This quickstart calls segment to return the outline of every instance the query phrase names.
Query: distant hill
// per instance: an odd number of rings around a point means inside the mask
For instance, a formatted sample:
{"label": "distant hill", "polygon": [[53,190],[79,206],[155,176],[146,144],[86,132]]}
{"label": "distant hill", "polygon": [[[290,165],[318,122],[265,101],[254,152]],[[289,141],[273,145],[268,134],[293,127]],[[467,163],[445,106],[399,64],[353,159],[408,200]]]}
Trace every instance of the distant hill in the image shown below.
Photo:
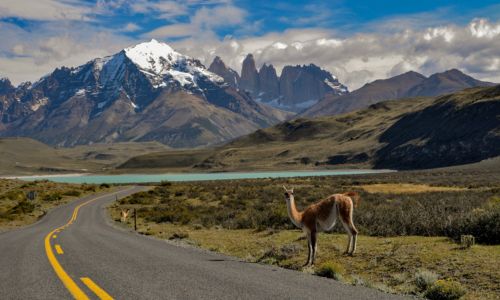
{"label": "distant hill", "polygon": [[[377,103],[365,109],[341,115],[309,119],[303,118],[285,122],[266,129],[262,129],[233,141],[219,148],[205,150],[199,162],[193,163],[195,169],[212,171],[285,169],[289,170],[342,167],[367,167],[401,169],[418,169],[442,167],[472,163],[500,155],[500,85],[492,87],[474,88],[443,96],[414,98],[404,101],[396,100]],[[138,167],[145,161],[152,165],[151,155],[134,157],[134,167]],[[162,154],[157,152],[154,157],[161,160]],[[168,163],[161,166],[168,169]],[[417,80],[419,76],[410,75]]]}
{"label": "distant hill", "polygon": [[455,92],[465,89],[466,88],[492,86],[496,84],[477,80],[455,69],[446,72],[433,74],[428,78],[421,74],[412,71],[387,79],[374,81],[348,94],[340,96],[331,95],[327,95],[316,104],[305,111],[300,115],[306,117],[313,117],[340,114],[365,108],[372,104],[387,100],[421,97],[437,96]]}
{"label": "distant hill", "polygon": [[100,172],[111,169],[133,157],[142,154],[167,151],[168,147],[157,142],[137,143],[97,144],[85,146],[80,146],[69,148],[55,148],[35,140],[28,138],[0,138],[0,176],[15,175],[48,174],[92,172]]}

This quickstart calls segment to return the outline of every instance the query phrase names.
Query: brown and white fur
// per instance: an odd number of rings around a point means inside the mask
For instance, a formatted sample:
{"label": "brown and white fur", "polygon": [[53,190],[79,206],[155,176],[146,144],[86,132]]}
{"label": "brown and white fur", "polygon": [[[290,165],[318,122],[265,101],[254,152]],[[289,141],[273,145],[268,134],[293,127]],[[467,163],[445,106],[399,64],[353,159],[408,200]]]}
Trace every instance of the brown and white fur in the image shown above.
{"label": "brown and white fur", "polygon": [[130,209],[122,209],[121,212],[121,221],[122,223],[126,223],[128,217],[130,212]]}
{"label": "brown and white fur", "polygon": [[354,192],[350,192],[342,194],[334,194],[316,203],[312,204],[302,211],[298,211],[295,202],[293,189],[288,190],[285,186],[285,198],[288,210],[289,217],[294,225],[303,229],[307,236],[309,253],[306,265],[314,264],[317,247],[317,233],[331,230],[339,218],[348,235],[348,243],[347,248],[344,254],[353,255],[356,249],[357,236],[358,232],[353,223],[353,209],[358,203],[360,199],[359,195]]}

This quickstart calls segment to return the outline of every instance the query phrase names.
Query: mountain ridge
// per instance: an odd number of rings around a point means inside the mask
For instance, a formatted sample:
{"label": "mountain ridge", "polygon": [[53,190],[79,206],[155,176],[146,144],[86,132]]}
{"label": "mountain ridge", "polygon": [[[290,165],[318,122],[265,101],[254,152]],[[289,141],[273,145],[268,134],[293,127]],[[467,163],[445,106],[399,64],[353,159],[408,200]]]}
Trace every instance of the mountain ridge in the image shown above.
{"label": "mountain ridge", "polygon": [[295,112],[298,112],[309,107],[315,103],[322,97],[327,94],[341,95],[348,93],[347,87],[340,83],[337,78],[327,71],[313,64],[305,65],[288,65],[284,67],[279,77],[273,64],[265,63],[258,70],[252,54],[248,54],[242,63],[241,75],[238,78],[238,73],[225,65],[220,57],[215,57],[211,65],[214,72],[220,76],[229,78],[234,81],[237,88],[244,90],[250,94],[252,98],[259,102],[268,104],[274,107]]}
{"label": "mountain ridge", "polygon": [[[500,84],[492,87],[476,87],[438,97],[418,97],[405,100],[391,100],[373,104],[367,108],[340,115],[326,116],[312,119],[304,118],[293,119],[236,139],[222,146],[199,153],[200,160],[184,168],[214,172],[218,171],[295,170],[305,169],[356,168],[374,168],[403,170],[436,168],[473,163],[500,155]],[[128,169],[140,168],[147,162],[150,166],[156,164],[158,168],[170,168],[166,152],[135,157],[124,163],[120,168]]]}
{"label": "mountain ridge", "polygon": [[[2,95],[0,136],[20,136],[35,137],[43,142],[53,145],[69,146],[99,142],[148,141],[153,136],[159,137],[158,128],[163,128],[166,136],[188,134],[189,138],[185,141],[172,143],[171,147],[191,147],[204,146],[224,141],[276,123],[289,117],[289,114],[256,102],[243,93],[230,86],[223,78],[209,71],[197,60],[176,52],[169,46],[154,40],[124,49],[113,55],[92,60],[81,66],[74,68],[61,67],[32,84],[21,86]],[[156,102],[175,104],[168,107],[175,111],[154,118],[157,122],[153,127],[142,126],[142,122],[148,122],[148,115],[156,112],[146,109]],[[238,120],[235,130],[224,129],[234,125],[233,121],[226,124],[220,120],[214,123],[207,114],[202,114],[199,100],[206,105],[206,111],[212,111],[215,115],[224,116],[224,120]],[[187,100],[191,107],[182,106],[183,111],[190,111],[182,121],[175,116],[176,96]],[[163,141],[180,141],[180,139],[165,137]],[[163,124],[174,126],[166,128]],[[65,124],[64,128],[57,124]],[[171,100],[165,102],[165,97]],[[201,115],[204,120],[200,122]]]}
{"label": "mountain ridge", "polygon": [[348,94],[340,96],[334,96],[328,95],[299,115],[306,117],[314,117],[340,114],[364,108],[376,103],[387,100],[436,96],[457,92],[466,88],[482,86],[492,86],[496,84],[478,80],[471,77],[456,69],[452,69],[439,73],[435,73],[428,77],[414,71],[410,71],[390,78],[375,80]]}

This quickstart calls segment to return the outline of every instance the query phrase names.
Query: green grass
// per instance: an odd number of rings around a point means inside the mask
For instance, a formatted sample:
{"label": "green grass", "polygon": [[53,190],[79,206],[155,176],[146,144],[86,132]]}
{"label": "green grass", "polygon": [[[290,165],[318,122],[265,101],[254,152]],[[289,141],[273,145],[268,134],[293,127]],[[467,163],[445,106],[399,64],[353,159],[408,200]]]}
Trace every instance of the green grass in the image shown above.
{"label": "green grass", "polygon": [[[323,233],[319,234],[316,268],[310,269],[301,269],[307,257],[307,245],[302,232],[298,230],[270,230],[258,231],[251,229],[234,230],[217,227],[201,229],[192,225],[176,225],[169,223],[150,223],[139,217],[137,230],[141,233],[167,239],[180,235],[184,237],[183,242],[202,248],[241,258],[247,261],[272,264],[291,269],[314,273],[325,263],[333,263],[338,265],[343,282],[377,288],[394,293],[423,295],[425,291],[420,291],[415,282],[415,274],[424,268],[438,274],[440,279],[450,278],[460,283],[467,291],[466,299],[495,299],[500,291],[500,271],[497,266],[500,259],[500,246],[475,245],[471,249],[463,250],[455,243],[445,237],[421,237],[417,236],[381,238],[377,237],[360,236],[358,242],[358,253],[353,257],[341,255],[348,239],[345,234],[327,234]],[[128,225],[132,226],[130,220]],[[119,218],[116,213],[115,218]]]}
{"label": "green grass", "polygon": [[[354,176],[200,182],[164,183],[152,190],[127,197],[109,208],[114,220],[119,220],[119,211],[124,208],[136,208],[138,212],[138,231],[144,234],[179,241],[241,258],[251,262],[266,263],[334,278],[350,284],[367,286],[390,292],[448,299],[460,294],[460,286],[466,291],[465,299],[496,299],[500,291],[500,270],[497,266],[500,259],[499,223],[500,207],[500,170],[490,169],[451,169]],[[318,240],[316,267],[303,269],[307,254],[307,245],[302,232],[294,228],[288,218],[282,192],[282,184],[294,188],[300,209],[332,193],[350,190],[358,191],[362,198],[360,206],[354,210],[354,221],[361,234],[358,240],[358,252],[353,258],[341,254],[346,247],[347,236],[338,224],[333,233],[320,233]],[[477,244],[465,249],[458,242],[461,234],[475,235]],[[378,187],[368,192],[365,187]]]}
{"label": "green grass", "polygon": [[[366,186],[373,185],[374,177],[354,178],[321,177],[317,178],[244,180],[220,182],[167,183],[147,192],[139,193],[121,200],[119,204],[125,207],[135,207],[146,221],[155,223],[200,224],[205,227],[220,226],[229,229],[292,229],[282,194],[282,185],[294,186],[298,205],[302,208],[333,193],[354,190],[359,192],[362,198],[360,207],[355,209],[354,216],[356,225],[363,234],[373,236],[401,236],[410,235],[433,236],[447,236],[459,241],[461,235],[468,234],[475,236],[477,243],[500,244],[500,226],[497,221],[500,217],[500,187],[496,186],[457,187],[437,186],[428,187],[430,191],[417,193],[402,193],[398,189],[393,193],[383,192],[369,193],[364,190]],[[343,228],[337,227],[335,232],[343,232]],[[406,190],[413,184],[405,183]],[[381,175],[381,180],[388,180]],[[415,185],[421,190],[422,185]]]}
{"label": "green grass", "polygon": [[[28,182],[17,180],[0,179],[0,230],[5,230],[16,227],[27,225],[35,222],[46,214],[48,210],[59,205],[67,203],[72,200],[85,195],[107,189],[96,185],[86,185],[54,183],[47,181],[38,181]],[[37,192],[37,197],[33,200],[28,200],[27,193],[31,191]]]}

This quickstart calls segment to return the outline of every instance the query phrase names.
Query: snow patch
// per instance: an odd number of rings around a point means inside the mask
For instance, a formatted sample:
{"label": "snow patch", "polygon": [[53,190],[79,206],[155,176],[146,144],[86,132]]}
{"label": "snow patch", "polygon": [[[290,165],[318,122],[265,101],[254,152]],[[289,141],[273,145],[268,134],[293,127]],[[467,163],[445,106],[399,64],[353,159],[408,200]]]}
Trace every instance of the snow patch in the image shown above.
{"label": "snow patch", "polygon": [[30,107],[32,111],[36,111],[41,107],[47,104],[48,102],[48,98],[46,97],[44,97],[39,99]]}
{"label": "snow patch", "polygon": [[197,79],[201,77],[206,78],[215,83],[224,83],[223,78],[207,70],[199,61],[177,52],[168,45],[153,39],[150,42],[142,43],[124,50],[126,56],[139,68],[142,73],[146,74],[155,88],[163,87],[168,84],[164,81],[169,78],[178,82],[182,86],[192,86],[198,89]]}
{"label": "snow patch", "polygon": [[75,96],[81,96],[85,95],[86,91],[85,89],[80,89],[75,92]]}
{"label": "snow patch", "polygon": [[[325,79],[324,82],[326,84],[334,90],[335,90],[343,94],[348,92],[347,88],[341,84],[337,82],[333,82],[327,79]],[[334,77],[333,77],[334,79],[336,78]]]}

